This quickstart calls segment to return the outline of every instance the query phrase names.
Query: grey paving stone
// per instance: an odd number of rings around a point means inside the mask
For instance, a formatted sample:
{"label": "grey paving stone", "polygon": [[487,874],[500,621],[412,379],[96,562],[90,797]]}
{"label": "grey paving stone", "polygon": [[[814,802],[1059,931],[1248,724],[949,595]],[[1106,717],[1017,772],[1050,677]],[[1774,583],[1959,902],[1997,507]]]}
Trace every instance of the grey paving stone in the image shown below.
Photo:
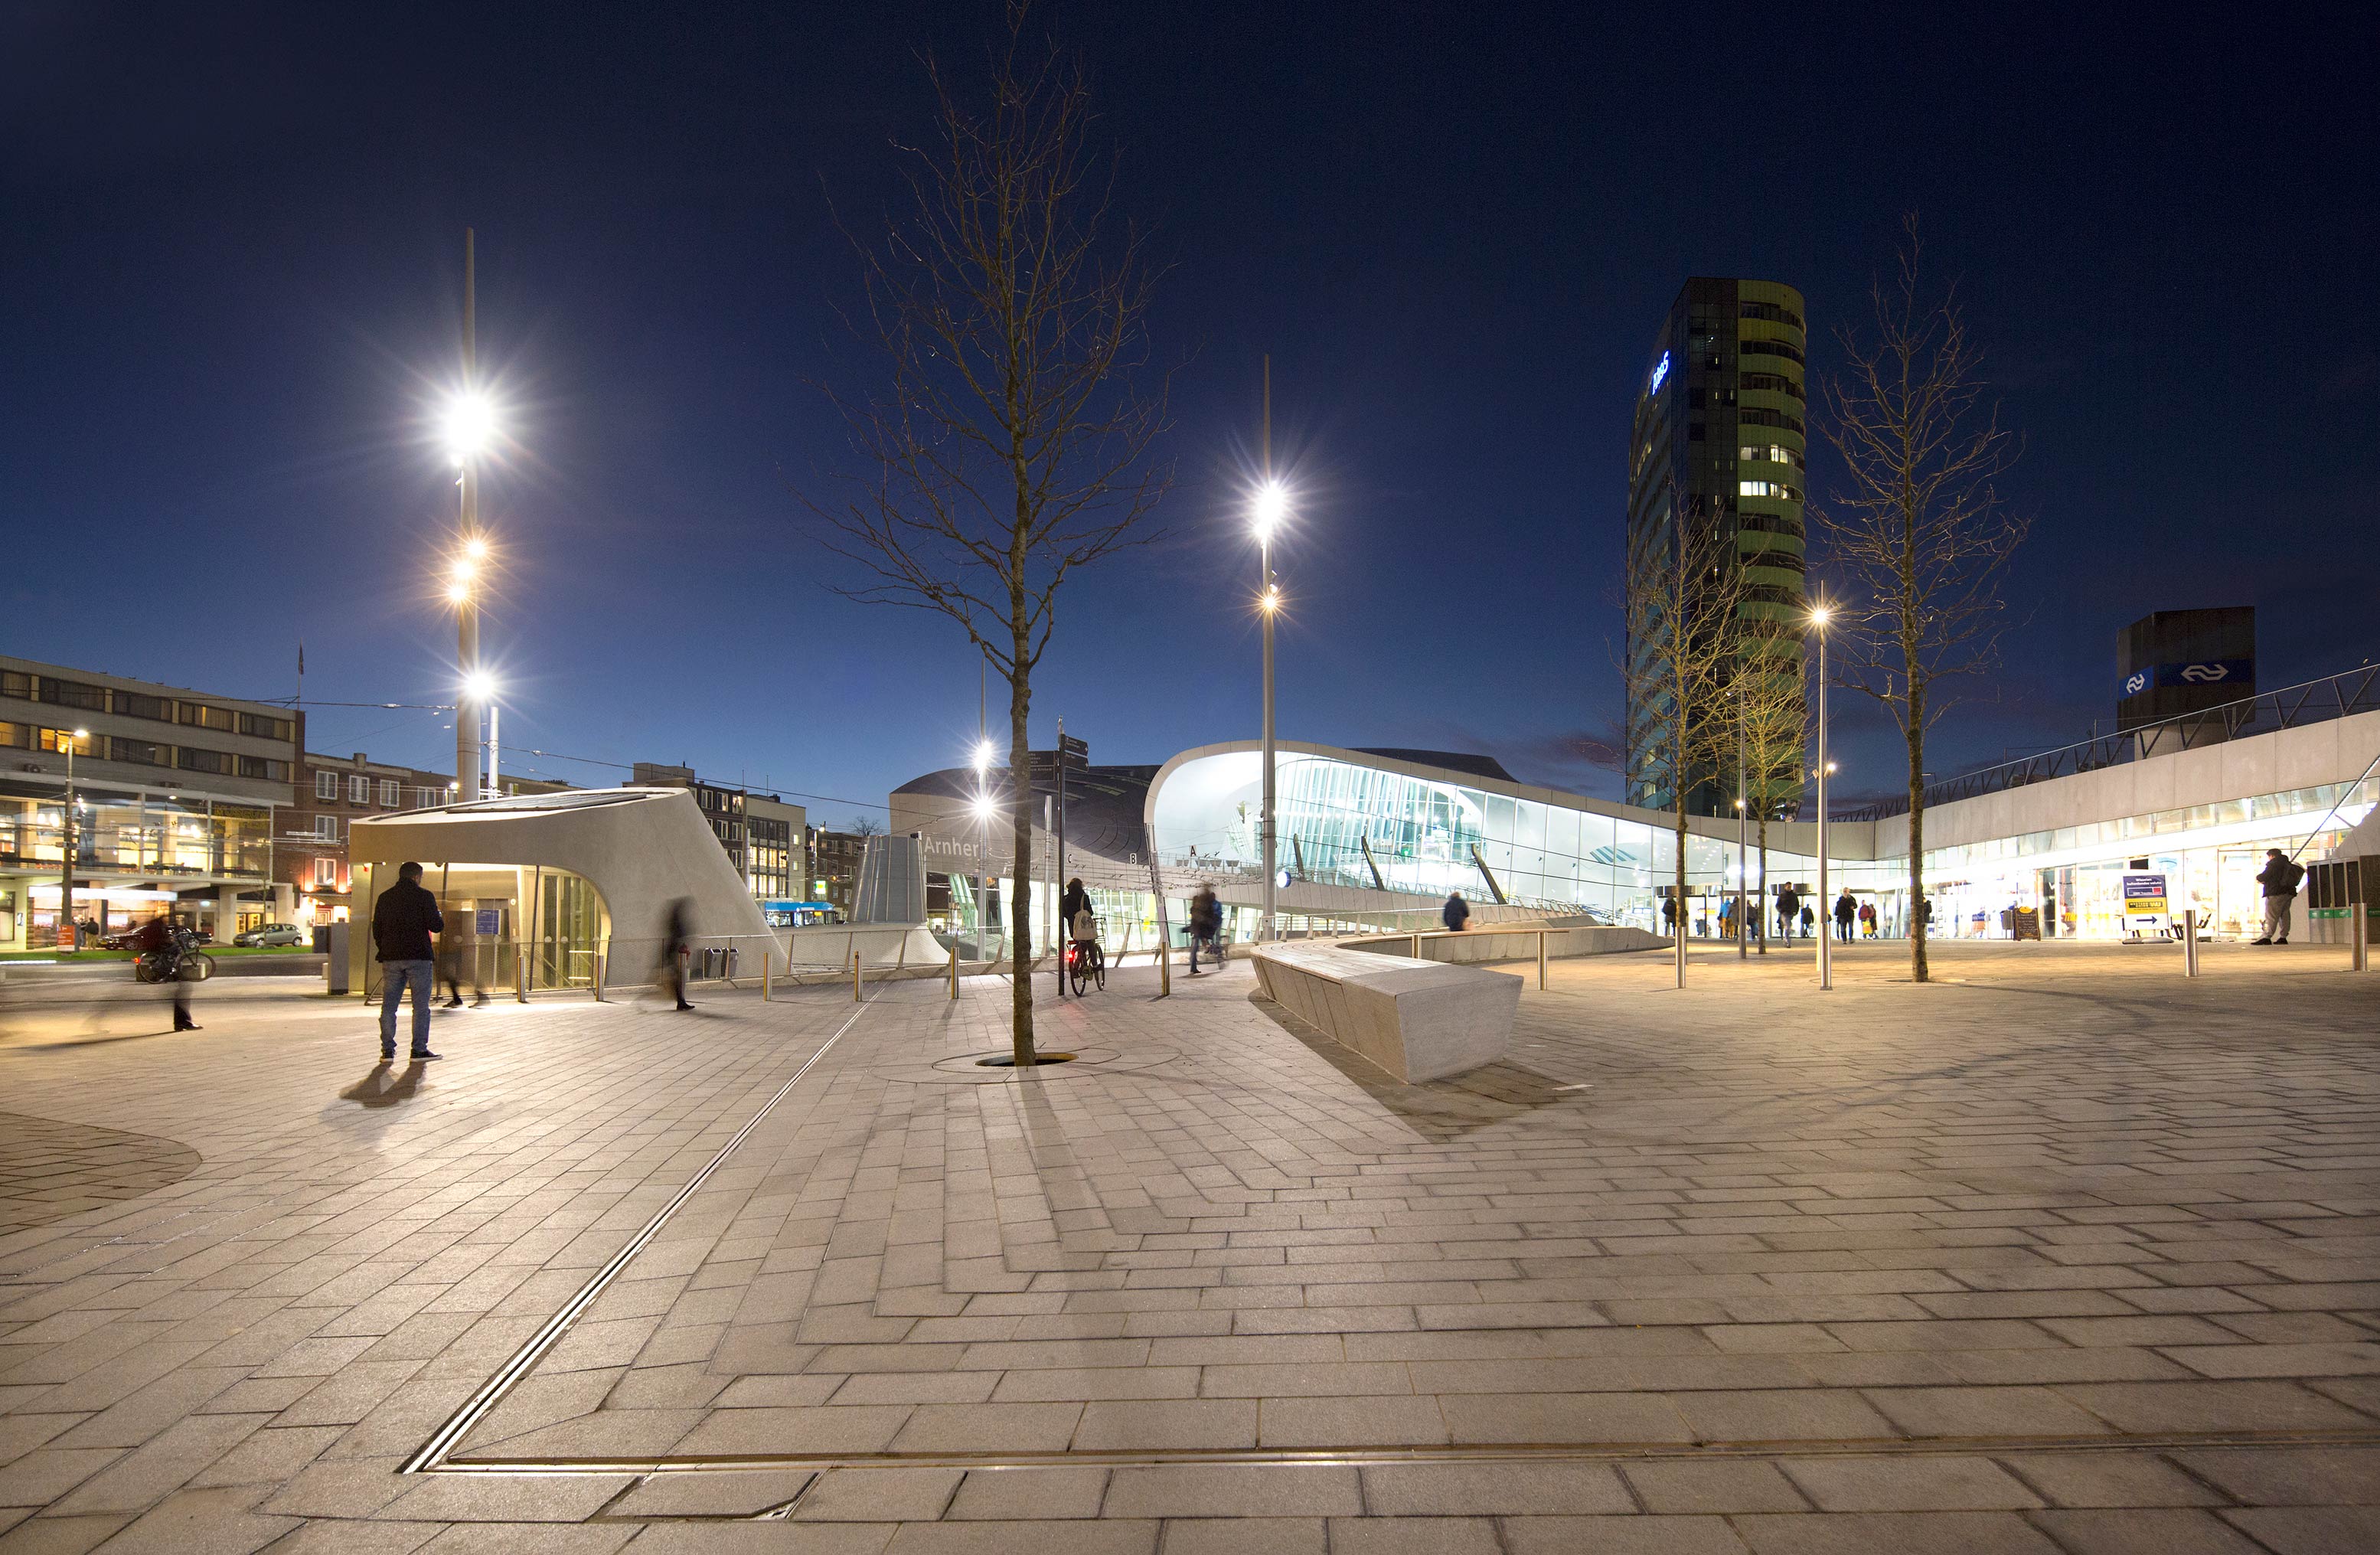
{"label": "grey paving stone", "polygon": [[1703,1461],[1650,1459],[1627,1463],[1620,1469],[1647,1512],[1658,1514],[1792,1512],[1810,1510],[1808,1499],[1771,1461],[1754,1459],[1714,1459]]}
{"label": "grey paving stone", "polygon": [[1913,1512],[2015,1509],[2043,1505],[2041,1498],[1988,1459],[1944,1454],[1919,1454],[1890,1457],[1845,1456],[1779,1460],[1778,1466],[1820,1511],[1829,1512]]}
{"label": "grey paving stone", "polygon": [[2094,1510],[2053,1511],[2038,1513],[2032,1519],[2073,1555],[2257,1555],[2263,1547],[2212,1512],[2203,1511],[2136,1509],[2121,1511]]}

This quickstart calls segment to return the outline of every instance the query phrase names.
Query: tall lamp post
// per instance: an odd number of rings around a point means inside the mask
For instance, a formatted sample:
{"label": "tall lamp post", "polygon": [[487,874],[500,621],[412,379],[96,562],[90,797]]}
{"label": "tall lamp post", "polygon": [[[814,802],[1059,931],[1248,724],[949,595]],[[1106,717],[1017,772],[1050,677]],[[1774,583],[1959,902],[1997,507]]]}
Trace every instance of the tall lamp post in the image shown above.
{"label": "tall lamp post", "polygon": [[475,234],[467,227],[461,387],[444,409],[444,430],[449,450],[457,467],[464,554],[457,561],[448,596],[457,608],[458,669],[466,689],[456,709],[455,737],[457,793],[465,800],[477,796],[480,789],[480,706],[468,688],[480,667],[476,573],[487,552],[479,514],[479,466],[496,432],[492,407],[480,384],[476,371]]}
{"label": "tall lamp post", "polygon": [[986,785],[994,748],[988,737],[979,740],[974,759],[978,787],[973,808],[978,820],[978,838],[976,905],[978,959],[986,959],[984,948],[989,924],[988,868],[988,824],[991,810],[991,802]]}
{"label": "tall lamp post", "polygon": [[57,944],[73,949],[73,880],[78,840],[74,765],[77,746],[90,737],[87,728],[76,728],[66,743],[66,783],[64,808],[62,814],[62,875]]}
{"label": "tall lamp post", "polygon": [[1255,529],[1260,546],[1261,585],[1257,602],[1262,628],[1262,775],[1259,822],[1263,872],[1262,910],[1258,938],[1261,942],[1273,939],[1277,907],[1276,766],[1274,645],[1275,620],[1280,605],[1280,592],[1269,563],[1270,542],[1275,528],[1287,512],[1286,493],[1278,483],[1268,480],[1256,495]]}
{"label": "tall lamp post", "polygon": [[1831,900],[1828,893],[1828,778],[1831,764],[1828,758],[1826,629],[1832,614],[1830,608],[1822,601],[1812,608],[1810,619],[1818,638],[1816,800],[1817,812],[1816,844],[1820,925],[1817,959],[1820,989],[1831,990]]}

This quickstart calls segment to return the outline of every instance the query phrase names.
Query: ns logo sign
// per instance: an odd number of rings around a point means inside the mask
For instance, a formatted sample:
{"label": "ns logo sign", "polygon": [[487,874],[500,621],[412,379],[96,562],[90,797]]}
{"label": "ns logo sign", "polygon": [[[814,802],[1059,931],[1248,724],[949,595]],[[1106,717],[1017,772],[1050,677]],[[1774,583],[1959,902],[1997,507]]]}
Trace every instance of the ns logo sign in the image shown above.
{"label": "ns logo sign", "polygon": [[2229,671],[2228,666],[2220,663],[2193,663],[2186,666],[2180,671],[2180,678],[2185,681],[2196,683],[2214,683],[2228,678]]}

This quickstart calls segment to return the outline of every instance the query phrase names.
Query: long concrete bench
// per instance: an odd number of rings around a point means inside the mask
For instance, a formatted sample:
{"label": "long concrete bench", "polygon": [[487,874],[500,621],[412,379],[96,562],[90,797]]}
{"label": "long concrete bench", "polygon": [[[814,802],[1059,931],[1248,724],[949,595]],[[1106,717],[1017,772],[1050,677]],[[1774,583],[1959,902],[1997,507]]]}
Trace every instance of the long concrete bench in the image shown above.
{"label": "long concrete bench", "polygon": [[[1435,962],[1466,964],[1534,960],[1537,954],[1538,934],[1536,925],[1488,925],[1461,932],[1426,931],[1419,942],[1419,959]],[[1555,959],[1670,948],[1670,939],[1627,926],[1579,925],[1547,929],[1547,954]],[[1412,936],[1390,933],[1369,936],[1351,942],[1351,947],[1376,954],[1408,956],[1414,953]]]}
{"label": "long concrete bench", "polygon": [[1266,995],[1405,1084],[1417,1083],[1464,1072],[1504,1057],[1511,1046],[1522,981],[1507,974],[1322,945],[1279,944],[1258,948],[1254,962]]}

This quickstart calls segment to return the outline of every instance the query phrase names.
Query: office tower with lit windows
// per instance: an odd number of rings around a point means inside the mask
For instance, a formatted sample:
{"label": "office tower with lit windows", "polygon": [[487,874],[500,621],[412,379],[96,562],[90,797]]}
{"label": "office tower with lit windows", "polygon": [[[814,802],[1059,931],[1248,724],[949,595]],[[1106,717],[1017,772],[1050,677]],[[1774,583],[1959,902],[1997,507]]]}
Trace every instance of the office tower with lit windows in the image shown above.
{"label": "office tower with lit windows", "polygon": [[[1771,281],[1694,276],[1671,303],[1641,376],[1631,443],[1626,563],[1632,586],[1650,569],[1675,568],[1683,537],[1698,526],[1714,526],[1718,553],[1741,571],[1735,629],[1744,653],[1774,661],[1777,674],[1800,680],[1804,591],[1803,492],[1805,476],[1804,304],[1796,288]],[[1674,803],[1670,781],[1652,754],[1664,748],[1675,711],[1667,699],[1632,695],[1626,712],[1626,800],[1660,809]],[[1689,767],[1688,808],[1695,814],[1732,814],[1738,785],[1731,742],[1719,738],[1722,754]],[[1792,812],[1801,792],[1799,751],[1751,802],[1775,815]],[[1657,643],[1633,638],[1625,647],[1633,668],[1658,650]]]}

